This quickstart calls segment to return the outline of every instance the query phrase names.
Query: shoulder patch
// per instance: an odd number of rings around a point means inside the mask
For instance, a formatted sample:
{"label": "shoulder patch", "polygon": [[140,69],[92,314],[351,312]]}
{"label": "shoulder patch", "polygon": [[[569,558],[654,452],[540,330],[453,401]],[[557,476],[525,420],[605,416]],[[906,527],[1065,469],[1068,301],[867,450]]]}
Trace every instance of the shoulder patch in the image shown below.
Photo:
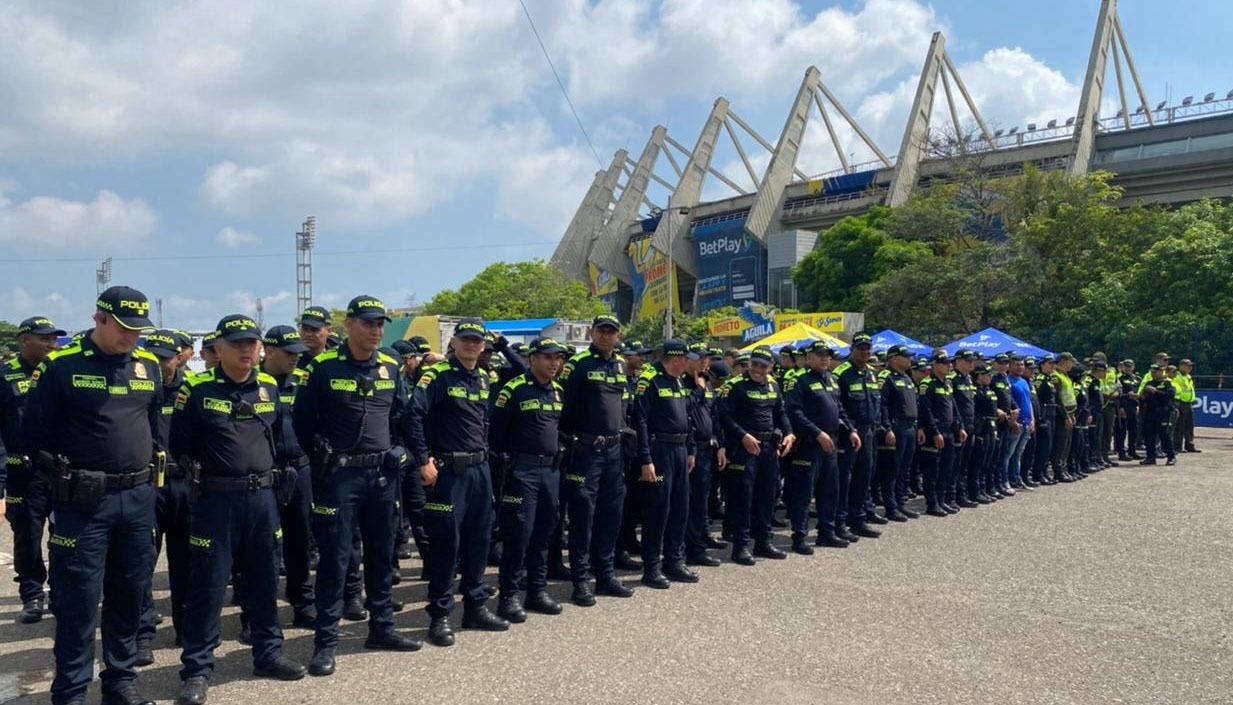
{"label": "shoulder patch", "polygon": [[134,348],[134,356],[140,359],[153,362],[157,364],[160,360],[155,355],[142,348]]}
{"label": "shoulder patch", "polygon": [[392,357],[385,353],[378,351],[378,361],[382,363],[389,364],[397,366],[402,366],[399,362]]}
{"label": "shoulder patch", "polygon": [[53,361],[81,353],[82,349],[79,343],[75,343],[63,348],[51,352],[46,359],[48,361]]}
{"label": "shoulder patch", "polygon": [[277,382],[273,376],[267,373],[259,371],[257,377],[258,382],[277,386]]}

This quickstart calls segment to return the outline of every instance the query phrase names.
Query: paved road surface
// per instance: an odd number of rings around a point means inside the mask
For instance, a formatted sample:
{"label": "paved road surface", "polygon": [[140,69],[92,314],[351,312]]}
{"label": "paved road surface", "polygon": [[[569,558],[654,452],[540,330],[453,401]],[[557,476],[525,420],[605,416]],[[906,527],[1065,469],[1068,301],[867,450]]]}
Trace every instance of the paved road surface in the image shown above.
{"label": "paved road surface", "polygon": [[[1203,455],[1184,455],[1176,468],[1121,467],[1074,485],[1045,488],[947,519],[922,518],[848,549],[745,568],[730,564],[704,571],[702,583],[659,592],[641,588],[632,600],[604,599],[590,610],[569,606],[561,617],[540,617],[499,636],[460,631],[456,647],[409,654],[382,654],[363,651],[364,626],[347,626],[335,677],[287,684],[254,680],[248,650],[229,640],[222,647],[210,702],[327,703],[774,703],[779,704],[1076,703],[1231,703],[1233,695],[1233,435],[1208,430],[1200,440]],[[15,625],[16,593],[5,565],[0,593],[0,702],[47,703],[52,619],[35,626]],[[139,679],[144,692],[169,701],[176,693],[178,660],[169,629],[161,630],[155,662]],[[424,636],[423,584],[409,579],[395,593],[410,604],[398,626]],[[306,661],[311,653],[311,633],[288,629],[288,654]],[[223,635],[234,638],[238,618],[229,610]],[[7,560],[12,536],[4,529],[0,549]],[[89,702],[99,702],[96,683]],[[157,593],[164,613],[166,592]]]}

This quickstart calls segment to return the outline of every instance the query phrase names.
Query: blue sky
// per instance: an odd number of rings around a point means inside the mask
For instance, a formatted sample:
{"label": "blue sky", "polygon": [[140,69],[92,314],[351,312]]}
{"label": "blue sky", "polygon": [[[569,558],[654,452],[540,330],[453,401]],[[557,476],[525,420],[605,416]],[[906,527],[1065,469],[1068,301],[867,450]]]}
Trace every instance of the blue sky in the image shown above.
{"label": "blue sky", "polygon": [[[263,298],[267,325],[290,320],[295,312],[293,234],[306,215],[317,215],[316,302],[338,306],[359,292],[382,296],[392,306],[460,284],[491,261],[548,256],[598,166],[554,82],[517,2],[248,3],[236,1],[88,3],[12,0],[0,6],[0,317],[13,321],[38,312],[72,328],[86,325],[94,294],[94,271],[102,257],[115,257],[113,278],[164,300],[165,324],[200,329]],[[917,74],[932,30],[943,29],[953,58],[988,121],[1004,127],[1074,115],[1099,3],[881,0],[830,2],[778,0],[601,0],[526,0],[603,161],[620,147],[637,154],[656,122],[689,146],[716,95],[727,96],[739,114],[774,142],[806,65],[819,65],[825,81],[889,155],[897,150]],[[1174,3],[1122,0],[1119,10],[1151,103],[1182,96],[1233,90],[1223,35],[1233,19],[1233,5],[1213,0]],[[801,167],[811,174],[838,164],[820,127],[807,136]],[[730,145],[717,151],[717,164],[736,181],[749,181]],[[871,155],[841,129],[841,141],[857,162]],[[751,139],[743,141],[757,164],[766,162]],[[718,182],[706,194],[725,194]]]}

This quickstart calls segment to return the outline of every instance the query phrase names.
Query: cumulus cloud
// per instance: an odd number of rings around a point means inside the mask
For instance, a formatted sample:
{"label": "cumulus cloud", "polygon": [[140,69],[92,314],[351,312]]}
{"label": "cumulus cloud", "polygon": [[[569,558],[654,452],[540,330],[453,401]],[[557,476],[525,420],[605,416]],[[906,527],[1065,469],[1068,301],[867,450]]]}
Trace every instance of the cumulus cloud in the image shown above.
{"label": "cumulus cloud", "polygon": [[261,244],[262,240],[258,235],[247,231],[239,230],[230,226],[226,226],[216,234],[216,241],[225,247],[232,249],[236,249],[256,246]]}
{"label": "cumulus cloud", "polygon": [[155,231],[159,220],[155,211],[140,198],[126,199],[111,191],[101,190],[92,201],[78,201],[46,196],[34,196],[20,202],[10,197],[17,187],[11,182],[0,182],[0,242],[19,244],[37,244],[42,247],[84,247],[108,244],[124,244],[140,241]]}

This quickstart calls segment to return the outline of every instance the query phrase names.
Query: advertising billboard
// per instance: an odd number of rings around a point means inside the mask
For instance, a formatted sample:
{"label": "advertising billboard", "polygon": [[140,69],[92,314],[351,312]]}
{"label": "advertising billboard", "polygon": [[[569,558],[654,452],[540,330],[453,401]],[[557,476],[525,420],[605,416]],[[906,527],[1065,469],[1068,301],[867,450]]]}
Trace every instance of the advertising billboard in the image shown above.
{"label": "advertising billboard", "polygon": [[696,307],[699,313],[726,306],[740,306],[747,302],[766,300],[766,249],[754,238],[744,232],[745,217],[743,213],[735,218],[693,226],[693,235],[696,241],[698,269]]}

